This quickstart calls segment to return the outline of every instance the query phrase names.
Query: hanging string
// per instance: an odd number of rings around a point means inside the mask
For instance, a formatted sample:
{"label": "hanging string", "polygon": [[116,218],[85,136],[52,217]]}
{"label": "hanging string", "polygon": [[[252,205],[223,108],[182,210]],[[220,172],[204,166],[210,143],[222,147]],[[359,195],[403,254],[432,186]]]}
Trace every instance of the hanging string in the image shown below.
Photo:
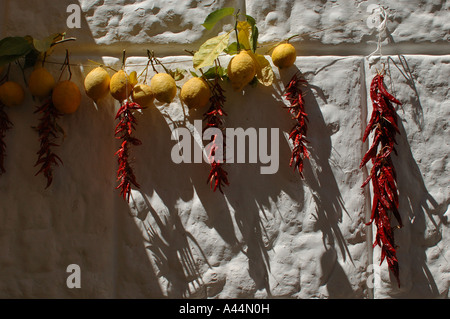
{"label": "hanging string", "polygon": [[385,8],[380,5],[375,5],[373,4],[368,6],[367,11],[372,14],[367,18],[367,24],[369,28],[375,28],[378,32],[377,48],[371,53],[367,57],[368,60],[377,53],[382,58],[382,36],[384,35],[387,28],[388,13],[386,12]]}

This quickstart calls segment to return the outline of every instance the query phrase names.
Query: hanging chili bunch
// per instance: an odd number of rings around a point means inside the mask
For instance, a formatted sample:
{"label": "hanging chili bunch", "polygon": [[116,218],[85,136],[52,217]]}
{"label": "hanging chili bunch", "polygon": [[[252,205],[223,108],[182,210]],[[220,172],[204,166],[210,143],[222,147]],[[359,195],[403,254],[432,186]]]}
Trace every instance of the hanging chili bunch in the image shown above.
{"label": "hanging chili bunch", "polygon": [[369,225],[374,222],[377,228],[376,237],[373,246],[379,245],[381,249],[381,260],[380,264],[386,259],[390,270],[392,271],[396,278],[400,287],[398,258],[396,256],[396,246],[394,240],[394,227],[391,226],[389,212],[392,212],[399,225],[398,227],[402,227],[402,221],[398,210],[399,200],[396,179],[396,174],[391,157],[392,152],[396,152],[394,146],[396,142],[394,137],[399,131],[397,124],[397,115],[392,103],[401,104],[397,99],[387,92],[383,82],[384,75],[378,73],[372,80],[370,88],[370,95],[373,105],[373,109],[371,117],[363,137],[363,143],[368,137],[373,130],[374,135],[372,144],[360,163],[360,168],[366,165],[370,159],[373,165],[369,176],[364,182],[362,187],[365,187],[371,180],[373,188],[373,199],[371,217],[367,225]]}
{"label": "hanging chili bunch", "polygon": [[134,173],[129,161],[129,149],[131,145],[137,146],[143,144],[140,140],[132,136],[134,130],[137,123],[135,116],[133,115],[133,111],[143,109],[139,104],[127,101],[123,102],[116,115],[115,119],[119,119],[119,122],[116,127],[115,132],[116,138],[122,140],[119,150],[114,154],[118,156],[118,162],[119,166],[117,172],[117,178],[119,185],[115,188],[120,190],[120,194],[128,203],[131,193],[131,184],[138,188],[140,187],[136,180]]}
{"label": "hanging chili bunch", "polygon": [[306,145],[308,142],[306,138],[308,117],[305,111],[303,95],[300,85],[307,82],[301,78],[298,72],[291,78],[286,88],[284,94],[290,105],[285,107],[289,109],[289,111],[292,115],[292,117],[296,122],[290,132],[289,137],[293,144],[293,148],[289,166],[294,166],[294,170],[297,169],[303,179],[303,167],[305,158],[309,158],[309,154]]}
{"label": "hanging chili bunch", "polygon": [[[42,105],[38,106],[35,112],[41,115],[38,126],[35,128],[38,133],[40,144],[40,148],[37,153],[38,157],[35,167],[40,165],[40,168],[35,175],[36,176],[42,173],[47,180],[46,189],[52,184],[53,178],[53,168],[63,163],[60,157],[53,152],[53,147],[60,146],[55,142],[58,138],[60,133],[64,134],[63,129],[58,125],[57,120],[62,116],[73,113],[78,110],[81,102],[81,93],[77,85],[71,81],[72,74],[70,69],[69,54],[66,49],[66,57],[61,69],[61,74],[56,84],[51,74],[43,67],[45,60],[42,63],[42,67],[36,68],[30,76],[28,85],[33,96],[37,97],[44,101]],[[66,68],[69,74],[68,80],[60,80]],[[42,81],[45,85],[39,85]]]}
{"label": "hanging chili bunch", "polygon": [[[217,144],[217,135],[212,136],[212,143],[208,155],[209,162],[211,163],[211,169],[207,180],[214,192],[218,188],[223,193],[222,187],[229,184],[228,177],[228,173],[224,170],[223,166],[225,162],[225,139],[224,134],[222,143]],[[220,85],[219,81],[219,77],[215,77],[215,79],[211,86],[210,108],[208,110],[204,115],[204,121],[206,124],[204,131],[208,128],[218,128],[224,131],[224,124],[223,117],[227,115],[223,108],[226,100],[224,93],[224,91]],[[216,157],[216,152],[220,146],[224,151],[222,155],[222,159]]]}
{"label": "hanging chili bunch", "polygon": [[50,186],[53,180],[53,167],[63,163],[60,157],[53,152],[53,147],[60,146],[54,142],[58,138],[58,134],[62,131],[56,120],[62,115],[54,106],[51,98],[44,102],[41,106],[38,106],[35,112],[41,115],[38,126],[36,128],[39,136],[40,148],[37,153],[38,157],[34,167],[41,165],[40,170],[34,175],[36,176],[42,173],[47,180],[46,189]]}
{"label": "hanging chili bunch", "polygon": [[6,156],[6,144],[4,140],[6,136],[6,132],[10,129],[11,129],[13,125],[4,109],[5,105],[4,104],[0,102],[0,175],[1,175],[6,172],[5,168],[4,167],[4,160]]}

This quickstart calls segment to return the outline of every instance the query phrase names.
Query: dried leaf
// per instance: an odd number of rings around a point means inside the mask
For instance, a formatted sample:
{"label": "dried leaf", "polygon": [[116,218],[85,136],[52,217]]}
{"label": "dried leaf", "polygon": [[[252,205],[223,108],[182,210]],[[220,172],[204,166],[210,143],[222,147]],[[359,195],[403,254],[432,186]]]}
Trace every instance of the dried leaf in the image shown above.
{"label": "dried leaf", "polygon": [[175,81],[178,81],[183,79],[184,77],[184,75],[187,71],[183,69],[177,68],[174,70],[169,70],[170,75],[174,78]]}
{"label": "dried leaf", "polygon": [[251,48],[250,40],[251,38],[251,30],[252,28],[250,24],[246,21],[241,21],[237,23],[238,36],[238,40],[240,45],[240,48],[243,49],[250,50]]}
{"label": "dried leaf", "polygon": [[266,58],[265,56],[260,54],[256,54],[250,51],[249,50],[249,54],[253,59],[257,67],[256,72],[256,76],[258,81],[265,86],[269,86],[272,85],[274,79],[274,75],[272,67],[270,63]]}
{"label": "dried leaf", "polygon": [[197,69],[204,67],[213,65],[214,61],[224,50],[228,45],[230,35],[231,31],[226,33],[212,38],[203,43],[197,52],[194,54],[193,61],[194,68]]}

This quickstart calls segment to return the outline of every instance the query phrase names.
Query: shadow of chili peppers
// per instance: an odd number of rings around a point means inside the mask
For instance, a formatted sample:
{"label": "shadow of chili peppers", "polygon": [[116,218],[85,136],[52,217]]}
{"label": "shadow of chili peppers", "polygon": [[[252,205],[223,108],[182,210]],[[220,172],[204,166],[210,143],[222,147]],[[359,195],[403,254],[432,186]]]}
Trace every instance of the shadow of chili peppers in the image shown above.
{"label": "shadow of chili peppers", "polygon": [[[202,278],[202,272],[198,265],[203,263],[207,268],[209,263],[196,239],[184,227],[180,217],[185,213],[179,203],[191,201],[194,195],[194,185],[200,185],[199,177],[204,185],[204,175],[198,177],[198,167],[188,163],[178,164],[173,163],[171,159],[171,152],[174,142],[171,138],[171,130],[167,122],[176,127],[185,125],[183,121],[173,122],[154,105],[143,110],[138,119],[141,124],[135,136],[147,147],[141,147],[134,150],[136,158],[143,163],[135,166],[134,172],[141,177],[139,191],[135,190],[131,194],[129,206],[136,211],[135,221],[145,240],[146,249],[150,256],[153,266],[157,268],[156,275],[160,285],[164,285],[163,294],[167,294],[171,298],[182,298],[205,297],[206,292]],[[194,256],[193,251],[197,252]]]}
{"label": "shadow of chili peppers", "polygon": [[[346,256],[352,259],[346,244],[338,225],[341,221],[343,212],[348,214],[337,183],[330,165],[330,159],[332,148],[330,136],[324,137],[323,132],[327,132],[327,127],[318,103],[314,96],[311,84],[305,88],[305,107],[311,123],[315,123],[310,128],[308,135],[311,141],[311,146],[310,156],[314,162],[314,166],[310,163],[305,163],[305,180],[312,193],[317,206],[317,222],[324,235],[323,239],[324,243],[328,242],[334,247],[335,239],[345,262]],[[314,86],[314,92],[321,89]]]}
{"label": "shadow of chili peppers", "polygon": [[[401,233],[396,236],[398,244],[398,256],[399,260],[405,259],[406,263],[402,263],[403,267],[408,267],[402,280],[405,284],[405,288],[398,292],[398,296],[425,298],[432,298],[439,297],[439,290],[432,274],[427,265],[427,249],[436,246],[442,238],[440,231],[441,225],[448,225],[448,220],[444,215],[447,209],[447,204],[439,205],[433,197],[428,191],[423,179],[423,176],[413,155],[407,138],[407,134],[401,120],[397,121],[400,134],[396,148],[398,152],[398,156],[393,156],[392,160],[396,168],[397,174],[397,182],[400,193],[399,202],[399,210],[406,221]],[[435,231],[435,237],[431,240],[425,237],[430,227]],[[438,223],[435,219],[439,219]]]}
{"label": "shadow of chili peppers", "polygon": [[175,298],[205,297],[204,285],[198,264],[197,258],[193,255],[192,250],[197,250],[208,265],[208,262],[195,238],[190,233],[186,231],[182,224],[178,214],[167,211],[162,211],[156,212],[153,208],[146,195],[142,192],[141,195],[146,205],[148,216],[141,222],[147,234],[145,242],[145,246],[151,253],[155,264],[158,270],[158,277],[164,277],[168,284],[168,297]]}
{"label": "shadow of chili peppers", "polygon": [[[352,258],[344,237],[339,227],[344,211],[348,214],[330,163],[332,151],[331,135],[323,116],[316,96],[322,99],[324,104],[328,103],[325,95],[321,88],[306,81],[302,87],[305,112],[308,116],[308,127],[307,138],[309,142],[307,146],[309,153],[309,160],[305,161],[303,171],[305,185],[309,190],[316,205],[315,229],[322,231],[322,239],[325,251],[321,259],[323,276],[320,284],[326,284],[330,299],[353,295],[353,289],[347,276],[337,260],[339,250],[344,261],[348,258],[353,262]],[[292,71],[306,77],[296,66]],[[334,265],[332,276],[327,270],[330,264]]]}
{"label": "shadow of chili peppers", "polygon": [[[283,280],[282,274],[272,273],[271,262],[269,252],[273,249],[281,231],[280,227],[286,227],[284,231],[297,233],[302,226],[304,198],[303,184],[298,173],[293,172],[293,168],[288,165],[292,154],[291,150],[283,134],[279,134],[277,149],[272,149],[273,145],[268,145],[268,150],[279,157],[279,164],[278,171],[273,174],[261,174],[262,163],[234,163],[227,166],[230,175],[239,177],[224,192],[234,216],[239,251],[246,256],[248,263],[247,269],[242,269],[248,274],[255,284],[254,291],[265,291],[268,297],[290,298],[293,296],[287,291],[285,295],[281,295],[270,287],[276,287],[279,280]],[[226,107],[228,112],[227,127],[248,129],[253,127],[257,131],[273,127],[291,129],[293,125],[291,117],[285,108],[280,107],[281,92],[278,101],[273,98],[273,88],[258,85],[257,88],[247,87],[242,94],[230,94]],[[248,150],[246,156],[250,155]]]}

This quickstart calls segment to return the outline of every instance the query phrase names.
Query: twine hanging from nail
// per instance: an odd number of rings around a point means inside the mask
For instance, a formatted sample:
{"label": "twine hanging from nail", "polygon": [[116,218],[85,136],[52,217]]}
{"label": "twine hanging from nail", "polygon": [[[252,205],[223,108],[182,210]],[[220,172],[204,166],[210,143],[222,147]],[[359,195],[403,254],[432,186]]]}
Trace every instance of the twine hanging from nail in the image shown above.
{"label": "twine hanging from nail", "polygon": [[367,59],[370,59],[373,55],[378,54],[381,59],[382,55],[381,49],[382,47],[382,38],[385,33],[387,26],[388,14],[385,8],[380,5],[373,4],[368,6],[367,12],[371,13],[366,22],[368,27],[372,29],[374,28],[377,30],[378,34],[377,46],[376,50],[371,53],[367,56]]}

